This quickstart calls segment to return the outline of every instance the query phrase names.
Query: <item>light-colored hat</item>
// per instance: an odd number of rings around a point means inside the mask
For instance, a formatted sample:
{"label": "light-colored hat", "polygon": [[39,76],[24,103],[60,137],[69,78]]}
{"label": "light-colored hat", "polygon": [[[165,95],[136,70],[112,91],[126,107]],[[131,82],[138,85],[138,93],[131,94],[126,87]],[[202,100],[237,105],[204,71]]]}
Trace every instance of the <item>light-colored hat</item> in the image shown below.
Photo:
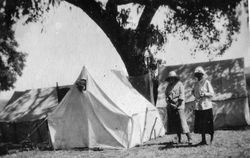
{"label": "light-colored hat", "polygon": [[196,67],[196,68],[194,72],[195,73],[200,73],[204,75],[206,74],[204,69],[200,66]]}
{"label": "light-colored hat", "polygon": [[170,78],[174,78],[179,79],[179,77],[176,73],[175,71],[170,71],[166,79],[167,80]]}

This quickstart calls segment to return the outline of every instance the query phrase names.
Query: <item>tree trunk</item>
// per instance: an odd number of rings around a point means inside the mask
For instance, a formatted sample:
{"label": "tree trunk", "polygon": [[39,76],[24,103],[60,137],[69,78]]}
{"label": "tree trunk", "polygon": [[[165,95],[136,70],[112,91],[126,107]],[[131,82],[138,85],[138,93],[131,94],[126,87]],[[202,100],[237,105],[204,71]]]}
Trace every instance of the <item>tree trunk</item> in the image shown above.
{"label": "tree trunk", "polygon": [[[138,50],[130,50],[133,48],[129,48],[130,47],[125,45],[121,45],[119,46],[115,46],[123,61],[126,67],[127,71],[130,77],[131,76],[140,76],[146,74],[148,71],[146,67],[146,65],[144,59],[144,54],[138,53]],[[126,46],[127,48],[125,48]]]}
{"label": "tree trunk", "polygon": [[[104,10],[99,4],[99,3],[94,0],[64,0],[70,3],[81,8],[86,14],[88,14],[91,19],[95,21],[97,25],[101,28],[110,40],[116,49],[118,53],[121,57],[125,65],[130,76],[139,76],[147,73],[146,65],[145,65],[144,61],[145,39],[144,35],[145,29],[149,24],[145,22],[151,21],[151,18],[141,18],[143,19],[139,28],[135,30],[127,30],[123,28],[119,24],[116,19],[116,12],[111,10]],[[145,14],[148,14],[148,10],[147,9]],[[156,11],[154,9],[153,13]]]}
{"label": "tree trunk", "polygon": [[[130,39],[127,39],[126,36],[121,36],[123,37],[120,41],[125,41],[118,44],[117,43],[113,43],[117,51],[120,55],[126,67],[127,71],[129,75],[129,79],[134,88],[145,97],[149,101],[154,104],[155,102],[153,94],[153,85],[151,76],[150,72],[148,75],[148,70],[145,63],[144,50],[141,46],[142,46],[144,42],[143,41],[137,42],[131,42],[130,44],[131,39],[136,39],[130,37]],[[131,33],[134,35],[136,34]]]}
{"label": "tree trunk", "polygon": [[[146,14],[140,20],[138,26],[136,30],[124,29],[117,21],[115,8],[111,9],[105,10],[94,0],[65,0],[70,3],[81,8],[86,14],[88,14],[91,19],[95,21],[98,26],[100,27],[110,40],[113,45],[116,49],[126,67],[128,74],[133,77],[138,76],[142,76],[148,72],[146,65],[144,61],[144,53],[146,46],[146,35],[145,33],[155,12],[157,7],[155,6],[147,7],[142,14]],[[148,87],[147,85],[143,86],[138,87],[140,88]],[[136,89],[140,92],[142,90]],[[150,91],[150,90],[146,92],[148,93]]]}
{"label": "tree trunk", "polygon": [[[129,30],[121,30],[119,34],[118,34],[112,39],[110,39],[116,49],[118,53],[122,59],[126,67],[129,76],[140,76],[145,74],[148,73],[147,67],[146,66],[144,54],[145,52],[145,41],[146,39],[142,36],[145,34],[141,34],[135,31]],[[120,41],[118,42],[112,42],[115,38],[116,40],[114,41]]]}

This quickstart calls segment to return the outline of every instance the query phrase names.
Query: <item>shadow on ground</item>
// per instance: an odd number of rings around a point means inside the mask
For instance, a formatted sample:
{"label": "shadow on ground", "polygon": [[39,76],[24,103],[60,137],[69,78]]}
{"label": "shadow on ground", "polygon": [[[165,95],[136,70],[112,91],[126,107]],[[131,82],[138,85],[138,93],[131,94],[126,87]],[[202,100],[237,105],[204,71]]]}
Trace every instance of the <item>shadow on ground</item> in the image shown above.
{"label": "shadow on ground", "polygon": [[181,143],[167,142],[168,143],[163,143],[160,145],[165,145],[158,148],[160,150],[165,150],[173,148],[183,148],[198,147],[199,145],[200,144],[195,144]]}
{"label": "shadow on ground", "polygon": [[198,144],[192,144],[184,143],[168,142],[165,142],[161,143],[155,143],[145,144],[143,145],[144,147],[149,146],[161,146],[157,149],[161,150],[165,150],[173,148],[184,148],[197,147],[200,145]]}

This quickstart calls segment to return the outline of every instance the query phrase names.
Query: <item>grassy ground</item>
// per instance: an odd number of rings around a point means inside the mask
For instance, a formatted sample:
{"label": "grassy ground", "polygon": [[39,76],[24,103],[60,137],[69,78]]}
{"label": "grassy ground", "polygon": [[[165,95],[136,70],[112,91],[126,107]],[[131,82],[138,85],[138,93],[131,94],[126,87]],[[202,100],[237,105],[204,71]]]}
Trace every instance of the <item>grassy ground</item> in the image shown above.
{"label": "grassy ground", "polygon": [[[173,135],[168,135],[148,142],[141,146],[132,148],[127,150],[107,150],[107,149],[95,151],[93,150],[69,150],[47,151],[37,151],[39,150],[32,151],[28,151],[15,153],[3,156],[5,158],[24,158],[28,157],[37,158],[67,158],[71,157],[78,158],[82,157],[105,158],[103,157],[114,158],[118,157],[127,158],[132,158],[136,157],[143,158],[151,158],[155,157],[160,158],[171,157],[175,158],[184,157],[195,157],[193,158],[206,157],[250,157],[250,128],[242,130],[224,130],[216,131],[214,140],[213,144],[205,146],[194,146],[196,145],[189,146],[185,143],[186,139],[183,135],[183,144],[175,144],[177,138]],[[196,134],[192,134],[193,139],[193,143],[196,144],[200,141],[200,136]]]}

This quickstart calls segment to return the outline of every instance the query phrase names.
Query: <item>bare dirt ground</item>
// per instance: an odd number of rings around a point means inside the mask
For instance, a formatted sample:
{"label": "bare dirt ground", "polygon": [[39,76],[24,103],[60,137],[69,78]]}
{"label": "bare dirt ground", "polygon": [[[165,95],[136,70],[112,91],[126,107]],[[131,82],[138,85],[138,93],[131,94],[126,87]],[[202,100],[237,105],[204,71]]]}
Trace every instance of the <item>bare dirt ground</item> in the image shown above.
{"label": "bare dirt ground", "polygon": [[[140,146],[125,150],[110,150],[106,149],[102,150],[68,150],[46,151],[39,151],[39,150],[19,152],[7,155],[1,156],[4,158],[24,158],[28,157],[37,158],[78,158],[82,157],[97,158],[114,158],[118,157],[125,158],[132,158],[136,157],[143,158],[153,158],[155,157],[160,158],[164,158],[168,157],[172,158],[189,157],[197,158],[202,157],[207,157],[211,158],[216,157],[250,157],[250,128],[247,128],[239,130],[220,130],[215,132],[215,138],[212,144],[204,146],[197,146],[193,145],[189,146],[186,142],[186,138],[183,134],[183,144],[176,144],[176,139],[175,135],[167,135],[163,137],[152,140]],[[197,144],[200,140],[200,135],[194,134],[192,133],[193,140],[193,144]],[[211,138],[207,137],[207,141]]]}

